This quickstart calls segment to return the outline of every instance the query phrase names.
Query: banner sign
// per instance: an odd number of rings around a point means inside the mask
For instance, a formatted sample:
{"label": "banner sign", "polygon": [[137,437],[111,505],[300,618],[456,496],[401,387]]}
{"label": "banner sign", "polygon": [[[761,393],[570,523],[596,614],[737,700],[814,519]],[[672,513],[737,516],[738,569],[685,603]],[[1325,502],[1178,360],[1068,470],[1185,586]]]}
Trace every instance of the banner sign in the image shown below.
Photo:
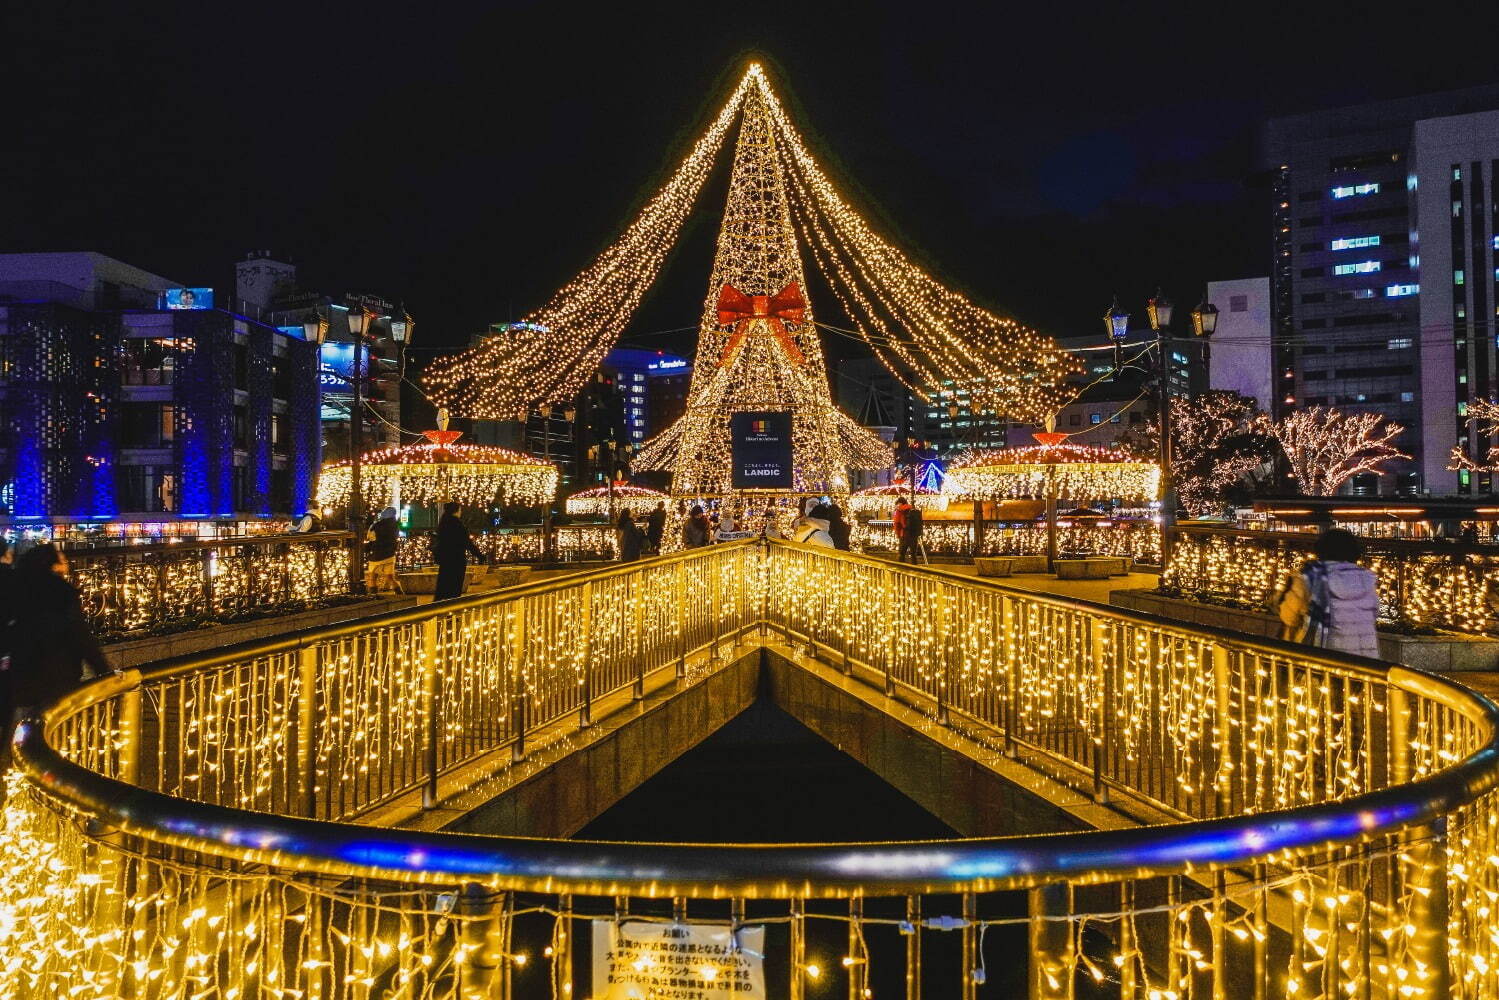
{"label": "banner sign", "polygon": [[736,935],[727,924],[594,920],[593,927],[592,1000],[638,1000],[644,996],[657,1000],[728,1000],[734,998],[765,1000],[764,953],[764,927],[740,927]]}
{"label": "banner sign", "polygon": [[791,489],[793,485],[792,415],[789,411],[735,412],[730,419],[732,471],[732,488],[737,489]]}
{"label": "banner sign", "polygon": [[213,309],[213,288],[199,288],[171,288],[162,293],[161,297],[164,308],[170,310]]}

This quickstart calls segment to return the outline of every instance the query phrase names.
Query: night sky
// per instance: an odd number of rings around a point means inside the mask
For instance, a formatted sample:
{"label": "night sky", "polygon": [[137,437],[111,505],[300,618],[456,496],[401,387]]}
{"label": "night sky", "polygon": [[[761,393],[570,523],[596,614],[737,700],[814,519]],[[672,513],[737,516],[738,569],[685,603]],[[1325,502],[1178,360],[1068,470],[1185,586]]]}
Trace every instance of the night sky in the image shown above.
{"label": "night sky", "polygon": [[[187,283],[232,288],[232,263],[248,250],[265,248],[298,262],[305,285],[326,290],[368,290],[404,302],[417,321],[416,348],[456,347],[489,322],[515,318],[540,303],[614,238],[720,103],[752,53],[766,61],[777,89],[848,194],[884,232],[976,298],[1060,336],[1092,332],[1114,292],[1136,311],[1159,281],[1178,301],[1194,303],[1205,280],[1268,273],[1266,188],[1253,176],[1255,127],[1265,116],[1499,80],[1495,24],[1475,21],[1480,4],[1386,19],[1375,4],[1236,9],[1234,22],[1221,21],[1221,4],[1166,11],[1143,6],[874,4],[362,4],[335,11],[317,5],[44,3],[13,4],[7,17],[6,150],[0,158],[0,251],[94,249]],[[728,172],[720,168],[665,275],[626,338],[671,349],[691,341],[652,333],[696,323]],[[814,308],[836,323],[835,306],[813,286]]]}

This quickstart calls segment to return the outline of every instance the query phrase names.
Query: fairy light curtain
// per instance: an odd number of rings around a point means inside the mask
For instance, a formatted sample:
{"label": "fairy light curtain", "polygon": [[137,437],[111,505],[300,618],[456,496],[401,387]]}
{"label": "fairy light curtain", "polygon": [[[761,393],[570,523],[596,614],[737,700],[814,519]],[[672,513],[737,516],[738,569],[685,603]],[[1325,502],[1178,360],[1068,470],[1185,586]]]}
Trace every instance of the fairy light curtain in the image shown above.
{"label": "fairy light curtain", "polygon": [[1105,499],[1144,501],[1157,499],[1160,479],[1159,465],[1138,459],[1120,449],[1060,443],[970,452],[960,456],[949,469],[949,487],[953,491],[979,499],[991,500],[1020,498],[1045,499],[1048,491],[1048,477],[1054,485],[1055,496],[1079,501]]}
{"label": "fairy light curtain", "polygon": [[[718,302],[726,284],[745,296],[776,296],[793,283],[805,291],[796,239],[797,233],[863,339],[900,380],[927,400],[941,387],[964,387],[974,407],[1023,420],[1056,410],[1065,396],[1057,384],[1076,368],[1051,338],[981,307],[935,279],[882,237],[844,200],[805,145],[758,65],[752,65],[687,157],[616,242],[545,305],[526,317],[528,327],[498,335],[431,367],[427,378],[433,398],[462,415],[505,420],[533,406],[563,404],[575,395],[620,334],[675,241],[735,120],[741,117],[740,154],[749,135],[757,155],[736,157],[736,170],[709,292],[704,307],[692,388],[702,394],[721,367],[729,340],[738,331],[719,322]],[[784,331],[803,359],[806,379],[826,381],[825,364],[809,310],[799,325]],[[819,447],[838,456],[870,462],[876,457],[851,429],[845,416]],[[767,316],[755,318],[750,337],[769,328]]]}
{"label": "fairy light curtain", "polygon": [[565,510],[571,516],[596,516],[626,510],[637,516],[644,515],[655,509],[658,503],[672,499],[666,493],[645,487],[616,482],[611,489],[607,484],[580,491],[568,497],[565,503]]}
{"label": "fairy light curtain", "polygon": [[897,483],[870,487],[852,494],[849,501],[851,510],[857,513],[886,514],[892,513],[895,501],[904,499],[923,510],[945,511],[949,501],[948,495],[940,491],[918,485],[913,489],[910,485]]}
{"label": "fairy light curtain", "polygon": [[[451,500],[466,506],[487,507],[499,500],[510,505],[527,506],[545,503],[555,496],[558,480],[557,466],[529,455],[499,447],[455,443],[460,431],[427,431],[427,441],[364,453],[361,468],[361,492],[367,510],[386,505],[398,494],[403,503],[435,504]],[[339,507],[348,503],[352,494],[350,461],[342,461],[324,467],[318,486],[318,504]]]}

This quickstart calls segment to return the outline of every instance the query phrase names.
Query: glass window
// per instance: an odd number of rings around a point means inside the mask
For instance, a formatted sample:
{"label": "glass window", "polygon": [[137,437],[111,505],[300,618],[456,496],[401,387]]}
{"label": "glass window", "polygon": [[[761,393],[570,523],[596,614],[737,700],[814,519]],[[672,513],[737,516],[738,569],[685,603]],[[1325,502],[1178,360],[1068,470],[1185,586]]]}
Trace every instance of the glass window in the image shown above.
{"label": "glass window", "polygon": [[1378,272],[1381,268],[1381,261],[1363,261],[1358,263],[1339,264],[1334,267],[1333,273],[1340,276],[1345,275]]}
{"label": "glass window", "polygon": [[1248,309],[1248,295],[1231,295],[1229,301],[1230,312],[1246,312]]}
{"label": "glass window", "polygon": [[1454,285],[1465,285],[1465,271],[1462,269],[1456,269],[1453,273],[1453,279]]}
{"label": "glass window", "polygon": [[1347,186],[1335,186],[1331,192],[1333,198],[1340,199],[1378,193],[1381,185],[1377,182],[1371,182],[1362,184]]}
{"label": "glass window", "polygon": [[1329,248],[1334,251],[1369,247],[1380,245],[1382,238],[1378,235],[1351,237],[1335,239],[1329,244]]}
{"label": "glass window", "polygon": [[1410,391],[1402,391],[1400,394],[1400,401],[1405,403],[1414,402],[1414,393]]}
{"label": "glass window", "polygon": [[1095,425],[1102,423],[1102,415],[1099,413],[1093,413],[1089,414],[1089,423]]}
{"label": "glass window", "polygon": [[1412,338],[1393,338],[1387,341],[1387,349],[1392,350],[1408,349],[1412,347],[1413,343]]}
{"label": "glass window", "polygon": [[1419,284],[1395,284],[1386,287],[1385,291],[1386,297],[1403,297],[1418,294],[1420,288]]}

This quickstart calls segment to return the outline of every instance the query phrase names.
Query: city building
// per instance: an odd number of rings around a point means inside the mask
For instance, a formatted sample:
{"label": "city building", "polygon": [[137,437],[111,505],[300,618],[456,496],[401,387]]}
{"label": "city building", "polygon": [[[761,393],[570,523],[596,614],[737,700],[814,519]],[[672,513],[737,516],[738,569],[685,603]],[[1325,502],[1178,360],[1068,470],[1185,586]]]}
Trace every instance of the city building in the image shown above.
{"label": "city building", "polygon": [[1268,411],[1273,404],[1274,382],[1272,375],[1274,356],[1272,343],[1273,313],[1270,277],[1243,278],[1208,282],[1208,300],[1219,309],[1217,327],[1207,347],[1209,361],[1208,382],[1210,389],[1231,391],[1255,399],[1261,408]]}
{"label": "city building", "polygon": [[[564,496],[603,482],[611,475],[622,478],[629,475],[630,457],[646,441],[668,427],[684,413],[692,369],[691,360],[661,351],[618,347],[607,354],[589,382],[570,405],[531,411],[525,421],[474,421],[475,441],[523,450],[558,462],[561,474],[560,493]],[[493,324],[484,336],[503,335],[513,324]]]}
{"label": "city building", "polygon": [[7,523],[58,527],[80,523],[194,521],[220,528],[227,524],[301,514],[310,501],[319,464],[317,350],[301,336],[214,306],[212,289],[184,285],[94,252],[0,254],[0,504]]}
{"label": "city building", "polygon": [[1393,463],[1377,483],[1367,476],[1351,484],[1352,490],[1436,494],[1492,492],[1488,475],[1461,475],[1449,468],[1454,444],[1480,457],[1491,444],[1466,424],[1467,401],[1495,395],[1496,217],[1499,165],[1499,89],[1499,85],[1316,112],[1272,120],[1265,127],[1260,161],[1273,180],[1273,260],[1271,282],[1274,344],[1272,413],[1320,404],[1381,413],[1406,428],[1398,443],[1412,460]]}
{"label": "city building", "polygon": [[398,446],[410,438],[402,439],[401,381],[405,376],[406,352],[415,325],[402,307],[381,296],[353,292],[331,293],[309,289],[299,284],[296,266],[263,252],[253,252],[235,265],[235,308],[299,338],[309,321],[320,323],[323,340],[318,349],[322,447],[326,461],[346,460],[350,453],[355,344],[348,317],[352,306],[365,312],[363,359],[365,412],[361,431],[364,450]]}

